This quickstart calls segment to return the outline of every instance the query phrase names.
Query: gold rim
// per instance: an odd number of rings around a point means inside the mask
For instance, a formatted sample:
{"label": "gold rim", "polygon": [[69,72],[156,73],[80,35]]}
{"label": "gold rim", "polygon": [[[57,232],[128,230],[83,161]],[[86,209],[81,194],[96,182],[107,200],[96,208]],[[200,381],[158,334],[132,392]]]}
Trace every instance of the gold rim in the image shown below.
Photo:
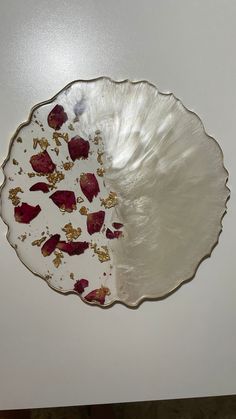
{"label": "gold rim", "polygon": [[[155,85],[145,80],[133,81],[126,79],[120,81],[116,81],[107,76],[102,76],[97,78],[87,80],[81,79],[72,81],[63,88],[55,95],[50,99],[39,103],[32,107],[28,119],[19,126],[11,138],[7,156],[1,166],[4,177],[3,183],[0,187],[0,214],[3,221],[7,227],[6,238],[9,243],[16,253],[19,259],[28,270],[36,276],[44,280],[50,288],[62,295],[69,295],[74,294],[80,297],[80,299],[88,305],[96,306],[105,309],[110,307],[117,303],[119,303],[131,309],[136,309],[145,301],[155,301],[162,300],[171,295],[176,291],[184,284],[190,282],[195,276],[200,264],[206,259],[210,257],[214,249],[218,244],[220,235],[223,227],[223,219],[227,211],[227,202],[230,198],[230,194],[231,192],[227,184],[230,175],[224,165],[224,155],[221,147],[214,137],[207,134],[203,123],[200,117],[193,111],[187,108],[173,93],[167,92],[160,92]],[[101,80],[107,80],[114,84],[130,83],[131,84],[139,84],[144,83],[154,88],[160,95],[167,96],[172,96],[176,101],[180,103],[187,112],[192,114],[197,117],[201,124],[203,132],[207,138],[214,141],[220,150],[222,158],[222,167],[226,174],[225,187],[228,193],[225,203],[225,208],[220,220],[220,228],[217,237],[208,254],[202,257],[194,269],[192,275],[188,278],[179,280],[177,285],[167,292],[157,296],[144,295],[136,302],[128,304],[117,298],[110,301],[109,303],[102,305],[96,302],[88,302],[80,295],[73,290],[67,291],[60,290],[49,283],[47,279],[31,269],[21,258],[15,246],[11,242],[9,238],[10,231],[10,227],[2,215],[2,192],[7,180],[4,170],[6,164],[10,158],[12,148],[14,141],[22,128],[31,124],[33,115],[36,110],[41,107],[53,103],[58,96],[69,88],[74,84],[79,83],[92,83]]]}

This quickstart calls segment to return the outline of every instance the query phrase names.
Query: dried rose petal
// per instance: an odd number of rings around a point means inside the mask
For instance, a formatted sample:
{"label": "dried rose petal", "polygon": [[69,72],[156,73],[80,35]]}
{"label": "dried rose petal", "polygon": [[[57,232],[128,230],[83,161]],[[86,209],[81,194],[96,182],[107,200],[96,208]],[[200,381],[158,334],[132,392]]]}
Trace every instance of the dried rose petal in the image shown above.
{"label": "dried rose petal", "polygon": [[50,191],[49,185],[47,183],[43,182],[39,182],[35,184],[30,187],[30,191],[43,191],[41,192],[46,193]]}
{"label": "dried rose petal", "polygon": [[110,290],[109,289],[105,287],[101,287],[100,289],[96,289],[92,291],[84,297],[86,301],[87,300],[89,302],[97,301],[98,302],[102,305],[105,303],[105,297],[110,294]]}
{"label": "dried rose petal", "polygon": [[16,206],[14,209],[14,212],[15,220],[20,223],[30,223],[30,221],[34,219],[39,213],[41,211],[41,207],[39,205],[35,206],[32,206],[26,203],[22,203],[20,206]]}
{"label": "dried rose petal", "polygon": [[64,211],[71,212],[76,209],[76,199],[75,195],[73,191],[63,190],[59,190],[55,192],[50,196],[50,197],[55,204],[62,210]]}
{"label": "dried rose petal", "polygon": [[80,176],[80,183],[81,189],[84,194],[89,201],[90,202],[92,202],[93,198],[97,196],[100,191],[98,182],[94,174],[90,173],[85,173]]}
{"label": "dried rose petal", "polygon": [[78,136],[74,136],[68,143],[68,148],[71,159],[74,161],[77,159],[84,159],[88,158],[88,155],[90,147],[89,142]]}
{"label": "dried rose petal", "polygon": [[117,231],[117,230],[113,232],[108,228],[107,228],[106,232],[106,236],[108,239],[112,239],[117,238],[117,239],[122,236],[122,231]]}
{"label": "dried rose petal", "polygon": [[43,256],[47,256],[51,255],[52,252],[56,249],[57,243],[58,243],[60,239],[60,235],[59,234],[55,234],[49,238],[44,244],[41,249]]}
{"label": "dried rose petal", "polygon": [[46,150],[44,151],[32,156],[30,159],[30,162],[34,171],[40,173],[47,174],[51,173],[55,170],[56,166],[53,162],[50,156]]}
{"label": "dried rose petal", "polygon": [[56,247],[62,251],[68,253],[70,256],[75,255],[79,255],[83,253],[89,247],[89,243],[85,241],[83,242],[73,242],[59,241]]}
{"label": "dried rose petal", "polygon": [[118,230],[119,229],[123,227],[123,224],[121,223],[113,222],[112,225],[114,228]]}
{"label": "dried rose petal", "polygon": [[55,130],[59,130],[63,124],[63,123],[67,121],[68,118],[66,112],[65,114],[63,106],[59,105],[56,105],[51,111],[48,116],[48,125]]}
{"label": "dried rose petal", "polygon": [[91,235],[97,232],[101,232],[100,231],[104,222],[105,216],[105,211],[100,211],[92,213],[91,213],[87,215],[87,229],[89,234]]}
{"label": "dried rose petal", "polygon": [[78,293],[80,294],[83,293],[85,288],[89,286],[89,281],[85,279],[80,279],[79,281],[78,279],[74,285],[74,290]]}

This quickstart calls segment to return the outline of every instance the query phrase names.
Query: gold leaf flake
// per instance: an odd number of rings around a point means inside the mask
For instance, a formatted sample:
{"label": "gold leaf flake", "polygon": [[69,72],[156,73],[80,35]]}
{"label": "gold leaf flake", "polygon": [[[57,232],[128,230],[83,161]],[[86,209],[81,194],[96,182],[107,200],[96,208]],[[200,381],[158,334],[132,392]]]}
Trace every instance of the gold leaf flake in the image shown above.
{"label": "gold leaf flake", "polygon": [[12,163],[13,161],[13,165],[18,165],[19,164],[17,160],[13,158]]}
{"label": "gold leaf flake", "polygon": [[53,259],[53,263],[56,268],[57,268],[61,265],[62,261],[61,259],[64,257],[62,253],[58,251],[54,251],[55,258]]}
{"label": "gold leaf flake", "polygon": [[27,237],[27,234],[25,234],[27,233],[23,234],[17,238],[20,240],[23,242],[24,242]]}
{"label": "gold leaf flake", "polygon": [[45,236],[37,240],[34,240],[31,244],[33,245],[31,246],[36,246],[40,247],[42,243],[46,240],[46,237]]}
{"label": "gold leaf flake", "polygon": [[18,172],[19,175],[21,175],[23,171],[22,167],[20,167],[20,170]]}
{"label": "gold leaf flake", "polygon": [[101,204],[101,206],[104,206],[105,208],[109,208],[113,207],[118,204],[118,198],[116,193],[111,191],[112,192],[110,192],[108,197],[103,199],[100,198]]}
{"label": "gold leaf flake", "polygon": [[80,195],[78,198],[77,196],[77,203],[81,203],[85,201],[84,200]]}
{"label": "gold leaf flake", "polygon": [[63,163],[63,166],[64,170],[69,171],[67,170],[71,170],[71,169],[74,165],[74,163],[72,162],[65,162],[67,163]]}
{"label": "gold leaf flake", "polygon": [[103,165],[102,157],[104,154],[104,152],[97,151],[97,160],[99,164]]}
{"label": "gold leaf flake", "polygon": [[52,183],[50,184],[54,185],[64,179],[64,177],[65,177],[63,173],[59,171],[55,171],[55,172],[48,174],[46,177],[49,183]]}
{"label": "gold leaf flake", "polygon": [[16,195],[20,192],[23,193],[23,190],[19,187],[15,187],[17,188],[13,188],[9,190],[9,194],[8,199],[11,200],[13,205],[16,206],[20,203],[20,198]]}
{"label": "gold leaf flake", "polygon": [[72,123],[70,123],[68,127],[68,129],[74,131],[74,127]]}
{"label": "gold leaf flake", "polygon": [[61,138],[65,141],[68,142],[69,140],[69,138],[68,133],[62,133],[54,132],[53,135],[53,139],[55,140],[56,146],[61,146],[60,138]]}
{"label": "gold leaf flake", "polygon": [[107,246],[101,246],[101,248],[98,248],[96,243],[95,243],[91,245],[91,247],[94,251],[94,253],[98,255],[98,258],[100,262],[105,262],[110,260],[110,258],[108,248]]}
{"label": "gold leaf flake", "polygon": [[76,240],[81,234],[81,228],[74,228],[72,225],[72,223],[67,223],[62,229],[63,232],[64,230],[67,240],[69,241]]}
{"label": "gold leaf flake", "polygon": [[81,215],[87,215],[88,213],[88,209],[84,206],[82,206],[79,211]]}
{"label": "gold leaf flake", "polygon": [[101,177],[103,177],[105,172],[105,169],[103,168],[98,168],[97,171],[97,175]]}
{"label": "gold leaf flake", "polygon": [[38,139],[40,138],[33,138],[33,148],[36,149],[39,144],[40,147],[43,151],[47,149],[50,145],[47,139],[43,137],[44,138]]}
{"label": "gold leaf flake", "polygon": [[74,273],[70,273],[70,277],[73,281],[74,279]]}
{"label": "gold leaf flake", "polygon": [[31,178],[36,176],[36,174],[34,173],[28,173],[28,176]]}
{"label": "gold leaf flake", "polygon": [[12,177],[8,177],[9,181],[13,181],[14,179]]}
{"label": "gold leaf flake", "polygon": [[56,148],[52,149],[56,154],[58,157],[59,152],[59,148],[58,147],[54,147]]}
{"label": "gold leaf flake", "polygon": [[95,133],[97,135],[101,134],[101,131],[100,130],[96,130]]}
{"label": "gold leaf flake", "polygon": [[16,141],[19,143],[22,143],[22,138],[20,137],[18,137]]}

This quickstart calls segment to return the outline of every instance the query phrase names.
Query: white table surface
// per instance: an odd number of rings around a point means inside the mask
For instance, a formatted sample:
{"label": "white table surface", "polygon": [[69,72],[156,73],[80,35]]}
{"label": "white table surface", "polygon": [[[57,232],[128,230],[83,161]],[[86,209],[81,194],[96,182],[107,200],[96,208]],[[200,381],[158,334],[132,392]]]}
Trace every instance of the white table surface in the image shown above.
{"label": "white table surface", "polygon": [[220,240],[211,257],[202,263],[194,280],[183,286],[167,299],[159,302],[147,302],[135,311],[119,305],[107,310],[86,306],[75,296],[62,296],[50,290],[44,282],[30,273],[18,259],[5,238],[6,229],[1,221],[0,260],[1,264],[0,313],[0,409],[72,405],[231,394],[236,392],[236,277],[236,232],[235,225],[236,207],[234,185],[236,178],[236,136],[235,132],[236,104],[236,0],[85,0],[0,0],[0,119],[1,127],[0,156],[2,162],[7,153],[9,139],[19,124],[26,119],[32,106],[51,97],[69,82],[79,78],[89,79],[106,74],[115,79],[146,79],[157,85],[161,91],[172,91],[190,108],[195,110],[203,119],[207,132],[216,137],[224,151],[226,166],[230,173],[231,197]]}

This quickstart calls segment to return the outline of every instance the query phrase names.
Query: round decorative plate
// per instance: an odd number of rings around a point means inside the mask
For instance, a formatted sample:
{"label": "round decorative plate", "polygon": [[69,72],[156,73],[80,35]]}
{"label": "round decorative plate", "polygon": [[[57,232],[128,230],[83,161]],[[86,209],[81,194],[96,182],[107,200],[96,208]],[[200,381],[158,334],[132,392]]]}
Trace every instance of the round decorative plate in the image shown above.
{"label": "round decorative plate", "polygon": [[27,122],[19,127],[11,143],[8,157],[3,166],[5,178],[1,193],[1,215],[8,228],[7,238],[22,262],[35,274],[46,280],[50,287],[62,293],[76,293],[86,303],[108,306],[115,302],[121,302],[131,307],[137,306],[143,299],[156,299],[167,295],[185,281],[193,277],[200,262],[209,255],[216,244],[222,227],[221,221],[225,212],[229,190],[226,185],[228,175],[223,163],[222,151],[216,141],[207,135],[199,117],[190,111],[172,94],[161,94],[155,86],[147,82],[116,81],[103,77],[93,80],[72,82],[52,99],[34,107]]}

